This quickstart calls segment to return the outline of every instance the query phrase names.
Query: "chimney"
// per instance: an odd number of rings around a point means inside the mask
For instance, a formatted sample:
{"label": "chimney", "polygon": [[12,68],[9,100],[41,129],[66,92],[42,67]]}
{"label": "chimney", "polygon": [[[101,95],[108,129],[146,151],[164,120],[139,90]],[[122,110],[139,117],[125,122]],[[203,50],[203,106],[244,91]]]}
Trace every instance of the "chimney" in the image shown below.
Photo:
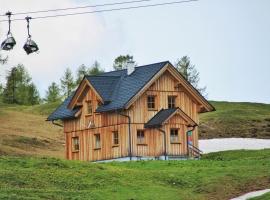
{"label": "chimney", "polygon": [[132,74],[135,69],[135,62],[131,60],[130,59],[127,63],[127,75],[128,75]]}

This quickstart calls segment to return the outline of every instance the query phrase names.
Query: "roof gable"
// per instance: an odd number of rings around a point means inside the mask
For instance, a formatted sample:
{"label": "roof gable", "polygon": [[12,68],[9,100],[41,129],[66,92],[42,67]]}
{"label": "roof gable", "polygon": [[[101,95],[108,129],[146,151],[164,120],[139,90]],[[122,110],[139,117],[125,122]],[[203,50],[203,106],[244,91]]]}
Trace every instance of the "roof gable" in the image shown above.
{"label": "roof gable", "polygon": [[[113,93],[111,97],[111,103],[100,106],[96,111],[99,112],[104,112],[122,109],[125,109],[130,100],[142,90],[153,78],[168,62],[168,61],[165,62],[157,63],[149,65],[142,66],[140,67],[136,67],[134,72],[130,75],[127,75],[127,70],[120,70],[119,74],[123,74],[122,75],[115,86],[114,89]],[[114,72],[110,72],[106,75],[111,74],[115,75]]]}

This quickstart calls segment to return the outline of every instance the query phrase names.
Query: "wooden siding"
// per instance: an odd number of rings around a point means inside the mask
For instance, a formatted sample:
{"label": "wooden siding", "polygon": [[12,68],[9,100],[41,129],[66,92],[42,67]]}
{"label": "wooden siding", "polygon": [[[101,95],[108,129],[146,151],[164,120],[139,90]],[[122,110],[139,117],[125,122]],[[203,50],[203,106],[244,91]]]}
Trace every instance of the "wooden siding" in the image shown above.
{"label": "wooden siding", "polygon": [[[122,116],[118,113],[94,113],[91,115],[87,115],[87,101],[92,100],[93,110],[96,109],[100,100],[94,91],[90,89],[84,97],[80,99],[82,107],[81,115],[77,119],[73,120],[64,121],[64,131],[66,135],[66,159],[91,161],[103,160],[128,156],[129,143],[128,134],[128,121],[127,117]],[[176,107],[180,107],[187,115],[197,123],[199,122],[198,115],[198,102],[189,95],[185,88],[175,87],[180,83],[168,72],[164,72],[133,104],[125,113],[131,117],[131,130],[132,156],[159,156],[164,155],[164,137],[162,132],[157,129],[144,129],[144,124],[156,114],[161,108],[168,108],[168,96],[176,96]],[[187,123],[180,115],[176,114],[161,128],[166,131],[167,151],[167,155],[180,155],[187,154],[187,138],[186,133],[188,129]],[[156,110],[148,111],[147,106],[147,95],[154,95],[156,98]],[[170,128],[178,128],[179,143],[170,144]],[[72,137],[79,136],[80,150],[75,152],[72,151]],[[137,130],[144,130],[145,136],[145,144],[138,144],[137,139]],[[94,144],[94,135],[100,133],[101,145],[101,149],[95,149]],[[113,146],[112,131],[118,131],[119,135],[119,146]],[[196,127],[193,133],[193,144],[198,147],[198,132]],[[94,122],[95,127],[87,128],[90,120]]]}

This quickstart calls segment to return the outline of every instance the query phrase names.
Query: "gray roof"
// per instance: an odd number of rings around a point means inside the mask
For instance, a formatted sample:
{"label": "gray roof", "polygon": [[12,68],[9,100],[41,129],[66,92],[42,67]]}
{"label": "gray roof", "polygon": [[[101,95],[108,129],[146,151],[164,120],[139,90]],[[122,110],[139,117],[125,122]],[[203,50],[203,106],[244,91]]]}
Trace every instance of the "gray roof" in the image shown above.
{"label": "gray roof", "polygon": [[154,116],[145,124],[145,128],[152,128],[161,127],[163,123],[164,122],[179,108],[171,108],[169,109],[162,109]]}
{"label": "gray roof", "polygon": [[115,87],[119,81],[120,77],[118,76],[86,76],[87,80],[89,81],[99,94],[104,101],[105,102],[109,102],[113,99],[111,99],[113,93],[115,89]]}
{"label": "gray roof", "polygon": [[[153,77],[159,71],[169,62],[165,61],[166,62],[155,63],[153,64],[136,67],[133,73],[127,76],[127,71],[126,69],[108,72],[95,76],[87,76],[85,77],[92,85],[104,101],[104,104],[97,108],[96,112],[105,112],[123,109],[125,108],[125,106],[133,96],[137,94]],[[71,100],[74,94],[74,93],[66,99],[48,118],[49,121],[60,119],[64,120],[67,119],[71,119],[75,117],[76,112],[78,112],[79,108],[75,108],[74,110],[71,110],[67,107]]]}
{"label": "gray roof", "polygon": [[178,107],[175,108],[163,109],[162,109],[147,122],[144,126],[146,128],[156,128],[161,127],[164,122],[177,111],[179,111],[180,115],[183,117],[184,117],[190,121],[189,125],[193,126],[198,124],[190,118],[183,110]]}
{"label": "gray roof", "polygon": [[[159,71],[169,63],[169,61],[162,62],[136,67],[133,73],[127,76],[127,71],[126,69],[108,72],[99,75],[93,76],[84,76],[92,85],[103,100],[104,104],[100,106],[96,109],[96,112],[106,112],[124,109],[129,102]],[[69,97],[49,116],[47,120],[68,119],[74,118],[76,113],[80,109],[78,108],[71,110],[67,107],[71,100],[74,94]],[[192,88],[206,101],[202,95],[191,85]],[[216,109],[209,103],[214,110]],[[185,82],[189,83],[188,81]]]}
{"label": "gray roof", "polygon": [[[118,80],[116,84],[114,85],[114,89],[110,97],[110,103],[106,104],[103,105],[97,108],[96,112],[104,112],[116,110],[123,109],[130,100],[135,95],[152,79],[154,75],[162,69],[168,62],[168,61],[165,62],[157,63],[149,65],[142,66],[140,67],[136,67],[134,72],[132,74],[128,75],[127,74],[127,69],[103,74],[101,75],[106,76],[117,76]],[[100,91],[96,91],[101,94],[102,92]]]}
{"label": "gray roof", "polygon": [[72,98],[75,93],[74,91],[68,98],[66,98],[64,102],[52,113],[51,113],[47,119],[48,121],[59,120],[57,119],[62,119],[62,120],[75,118],[75,114],[79,111],[80,108],[78,107],[72,110],[68,109],[67,107],[70,102]]}

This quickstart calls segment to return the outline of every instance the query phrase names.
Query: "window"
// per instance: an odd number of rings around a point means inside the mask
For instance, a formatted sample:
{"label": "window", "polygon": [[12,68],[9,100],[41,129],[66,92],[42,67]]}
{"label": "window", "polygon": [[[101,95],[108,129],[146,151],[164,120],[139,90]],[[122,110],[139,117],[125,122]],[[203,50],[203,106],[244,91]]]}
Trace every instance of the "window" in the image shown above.
{"label": "window", "polygon": [[93,113],[93,109],[92,102],[90,99],[88,102],[87,100],[87,114],[92,114]]}
{"label": "window", "polygon": [[174,96],[168,96],[168,108],[175,108],[175,101],[176,97]]}
{"label": "window", "polygon": [[100,134],[99,133],[94,135],[95,137],[95,149],[97,149],[101,148]]}
{"label": "window", "polygon": [[151,95],[147,97],[147,105],[149,110],[151,110],[155,109],[155,96]]}
{"label": "window", "polygon": [[119,145],[119,136],[118,131],[114,131],[113,134],[113,145]]}
{"label": "window", "polygon": [[137,130],[137,143],[140,144],[144,144],[145,143],[145,139],[144,132],[143,130]]}
{"label": "window", "polygon": [[179,143],[178,133],[178,129],[171,129],[170,132],[170,142],[173,143]]}
{"label": "window", "polygon": [[79,151],[79,137],[73,137],[72,140],[72,151]]}

